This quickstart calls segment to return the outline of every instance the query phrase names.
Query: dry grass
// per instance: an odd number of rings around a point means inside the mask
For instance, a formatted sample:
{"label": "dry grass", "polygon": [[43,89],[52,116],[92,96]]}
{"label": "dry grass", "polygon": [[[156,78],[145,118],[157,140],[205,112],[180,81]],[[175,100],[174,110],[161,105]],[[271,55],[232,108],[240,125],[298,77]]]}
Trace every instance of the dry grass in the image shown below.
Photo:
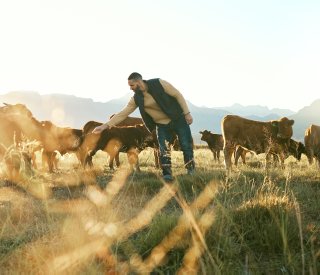
{"label": "dry grass", "polygon": [[177,179],[171,184],[164,184],[154,166],[152,150],[145,150],[140,155],[141,174],[131,170],[125,154],[120,154],[121,167],[115,171],[109,171],[106,153],[99,152],[93,159],[94,169],[86,170],[78,167],[77,159],[72,155],[64,157],[59,163],[59,171],[51,175],[41,168],[41,161],[37,160],[39,169],[26,180],[13,182],[6,179],[5,166],[2,166],[2,179],[0,187],[0,260],[1,274],[147,274],[152,272],[159,274],[267,274],[275,273],[312,274],[319,272],[320,246],[320,223],[318,219],[320,187],[320,172],[316,166],[309,166],[305,157],[299,163],[290,158],[286,160],[286,170],[275,168],[266,171],[261,164],[262,156],[249,157],[247,166],[239,165],[229,177],[225,176],[223,163],[214,163],[212,153],[203,147],[195,150],[197,169],[195,176],[186,176],[181,152],[173,152],[173,171]]}

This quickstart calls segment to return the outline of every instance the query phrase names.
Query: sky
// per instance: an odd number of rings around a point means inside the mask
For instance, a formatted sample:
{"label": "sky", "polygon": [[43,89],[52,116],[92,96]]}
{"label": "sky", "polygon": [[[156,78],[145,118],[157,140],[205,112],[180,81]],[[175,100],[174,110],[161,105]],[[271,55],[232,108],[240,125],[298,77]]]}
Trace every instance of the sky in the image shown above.
{"label": "sky", "polygon": [[130,91],[127,80],[130,73],[139,72],[144,79],[161,78],[169,82],[179,90],[187,100],[198,106],[215,107],[229,106],[235,103],[245,105],[260,105],[272,108],[284,108],[297,111],[320,97],[320,0],[196,0],[27,0],[0,0],[0,95],[13,91],[33,91],[43,94],[68,94],[104,102],[127,95]]}

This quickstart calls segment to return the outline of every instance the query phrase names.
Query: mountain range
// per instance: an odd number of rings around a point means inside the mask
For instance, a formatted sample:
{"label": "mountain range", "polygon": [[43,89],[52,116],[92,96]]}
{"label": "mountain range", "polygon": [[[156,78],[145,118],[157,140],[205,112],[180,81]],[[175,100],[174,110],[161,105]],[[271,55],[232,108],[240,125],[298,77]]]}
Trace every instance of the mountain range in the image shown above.
{"label": "mountain range", "polygon": [[[18,91],[0,95],[0,102],[13,104],[18,103],[23,103],[31,110],[35,118],[39,120],[50,120],[59,126],[65,127],[82,128],[87,121],[92,120],[103,122],[107,121],[111,115],[120,111],[126,104],[132,94],[128,94],[123,97],[105,102],[96,102],[89,98],[83,98],[69,95],[57,94],[41,95],[36,92],[23,92]],[[200,143],[200,136],[199,131],[207,129],[215,133],[221,133],[220,121],[226,114],[234,114],[255,120],[266,121],[277,119],[284,116],[295,120],[293,127],[293,138],[297,140],[303,141],[305,129],[311,124],[320,125],[320,99],[313,102],[310,106],[306,106],[297,112],[287,109],[270,109],[264,106],[257,105],[243,106],[239,104],[234,104],[228,107],[218,107],[212,108],[204,107],[200,107],[188,102],[188,105],[195,122],[191,126],[191,130],[196,143]],[[140,116],[137,109],[131,116]]]}

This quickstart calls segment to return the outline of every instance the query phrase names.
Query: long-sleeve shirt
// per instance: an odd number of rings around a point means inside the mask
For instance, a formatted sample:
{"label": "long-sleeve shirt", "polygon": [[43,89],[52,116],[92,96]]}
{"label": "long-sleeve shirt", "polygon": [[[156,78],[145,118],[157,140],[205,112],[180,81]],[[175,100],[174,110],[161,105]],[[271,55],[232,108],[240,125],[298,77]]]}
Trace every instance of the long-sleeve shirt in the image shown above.
{"label": "long-sleeve shirt", "polygon": [[[146,112],[151,116],[155,123],[164,124],[168,124],[171,120],[161,109],[154,99],[147,91],[143,91],[144,101],[144,107]],[[184,114],[189,113],[189,109],[185,100],[181,93],[173,86],[165,80],[159,79],[160,82],[165,92],[176,99],[182,109]],[[123,109],[118,113],[113,116],[106,124],[111,127],[111,126],[115,126],[121,122],[126,118],[133,112],[134,112],[137,107],[133,96],[124,109]]]}

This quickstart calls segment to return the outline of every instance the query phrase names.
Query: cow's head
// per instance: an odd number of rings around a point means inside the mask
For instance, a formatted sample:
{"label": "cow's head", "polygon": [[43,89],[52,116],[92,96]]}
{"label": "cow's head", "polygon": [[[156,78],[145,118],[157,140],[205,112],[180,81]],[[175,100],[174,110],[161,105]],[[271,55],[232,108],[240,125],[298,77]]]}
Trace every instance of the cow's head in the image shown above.
{"label": "cow's head", "polygon": [[276,137],[282,139],[290,139],[292,136],[293,132],[292,125],[294,124],[294,120],[290,120],[286,117],[284,117],[279,120],[271,121],[272,129],[274,130],[272,131],[275,135],[276,133]]}
{"label": "cow's head", "polygon": [[202,135],[201,138],[202,141],[207,141],[209,140],[212,133],[210,132],[212,131],[205,130],[203,131],[198,132]]}

